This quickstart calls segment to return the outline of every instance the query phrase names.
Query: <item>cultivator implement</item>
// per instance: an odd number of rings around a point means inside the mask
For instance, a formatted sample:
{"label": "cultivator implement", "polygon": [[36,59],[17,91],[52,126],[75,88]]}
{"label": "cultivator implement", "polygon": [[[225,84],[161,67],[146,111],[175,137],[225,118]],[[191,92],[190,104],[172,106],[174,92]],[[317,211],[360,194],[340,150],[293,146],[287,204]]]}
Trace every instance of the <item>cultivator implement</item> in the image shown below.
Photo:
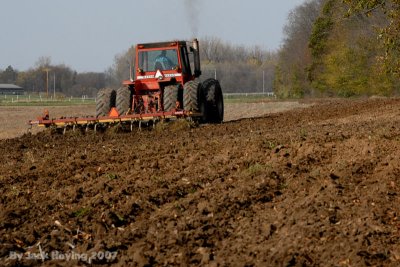
{"label": "cultivator implement", "polygon": [[192,121],[201,117],[201,113],[195,113],[182,110],[176,111],[152,113],[153,114],[142,114],[120,115],[118,113],[114,108],[110,112],[109,116],[97,117],[72,117],[53,119],[49,119],[49,112],[46,110],[43,117],[41,117],[36,120],[31,120],[28,122],[30,131],[34,125],[35,126],[57,129],[61,129],[64,133],[68,130],[84,129],[85,131],[94,130],[94,131],[103,130],[117,125],[123,127],[132,131],[136,128],[140,130],[143,125],[150,126],[148,125],[154,126],[158,123],[164,121],[168,121],[180,119],[186,119]]}

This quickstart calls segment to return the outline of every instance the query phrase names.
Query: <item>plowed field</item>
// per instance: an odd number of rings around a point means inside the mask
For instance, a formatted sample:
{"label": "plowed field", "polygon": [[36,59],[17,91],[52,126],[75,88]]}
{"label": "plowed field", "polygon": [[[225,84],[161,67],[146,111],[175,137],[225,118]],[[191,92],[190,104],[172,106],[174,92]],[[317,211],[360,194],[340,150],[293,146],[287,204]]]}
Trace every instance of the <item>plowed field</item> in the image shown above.
{"label": "plowed field", "polygon": [[47,131],[0,141],[0,266],[83,266],[88,264],[124,266],[400,266],[400,99],[320,100],[310,107],[266,115],[260,118],[234,120],[218,125],[207,125],[196,127],[184,122],[177,122],[132,133],[116,133],[110,130],[103,134],[68,133],[64,136]]}

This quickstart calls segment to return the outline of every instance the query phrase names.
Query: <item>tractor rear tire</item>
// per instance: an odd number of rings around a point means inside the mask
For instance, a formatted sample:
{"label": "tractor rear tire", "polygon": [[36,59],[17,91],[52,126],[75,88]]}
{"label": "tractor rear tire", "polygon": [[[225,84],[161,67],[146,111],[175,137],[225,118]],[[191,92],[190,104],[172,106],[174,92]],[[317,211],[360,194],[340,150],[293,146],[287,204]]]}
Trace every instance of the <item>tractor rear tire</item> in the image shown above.
{"label": "tractor rear tire", "polygon": [[178,93],[179,89],[177,85],[169,85],[171,86],[167,86],[164,88],[163,97],[163,103],[164,111],[170,111],[176,108],[176,103],[178,100]]}
{"label": "tractor rear tire", "polygon": [[201,91],[201,86],[202,86],[200,82],[196,80],[192,80],[184,84],[183,93],[183,107],[185,111],[197,112],[200,110],[199,99],[199,95]]}
{"label": "tractor rear tire", "polygon": [[202,109],[203,114],[203,118],[205,118],[206,122],[211,123],[222,123],[224,116],[224,107],[222,90],[219,81],[215,79],[211,78],[203,82],[202,89],[203,89],[202,94],[202,106],[204,106],[203,111]]}
{"label": "tractor rear tire", "polygon": [[131,93],[130,89],[126,87],[122,87],[117,90],[116,101],[116,106],[117,110],[120,115],[124,115],[128,114],[131,109],[132,100]]}
{"label": "tractor rear tire", "polygon": [[111,108],[116,106],[116,91],[112,89],[108,88],[107,88],[100,90],[97,95],[96,108],[96,117],[102,116],[106,116],[108,115]]}

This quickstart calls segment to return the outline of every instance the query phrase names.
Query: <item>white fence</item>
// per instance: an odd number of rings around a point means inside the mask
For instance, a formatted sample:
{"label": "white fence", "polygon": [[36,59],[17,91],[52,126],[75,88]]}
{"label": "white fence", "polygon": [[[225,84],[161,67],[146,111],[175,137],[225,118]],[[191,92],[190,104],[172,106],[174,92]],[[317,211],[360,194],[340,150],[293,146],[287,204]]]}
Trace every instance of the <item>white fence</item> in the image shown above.
{"label": "white fence", "polygon": [[51,102],[64,102],[85,103],[91,103],[95,102],[95,98],[89,98],[88,96],[84,95],[80,97],[57,97],[55,98],[52,96],[47,97],[42,95],[4,95],[0,97],[0,103],[31,103],[44,102],[42,103]]}
{"label": "white fence", "polygon": [[272,97],[276,97],[274,92],[251,92],[253,93],[249,92],[251,93],[224,93],[223,95],[228,98],[231,97],[246,97],[259,96]]}
{"label": "white fence", "polygon": [[273,96],[273,88],[274,72],[270,70],[243,70],[243,71],[224,69],[219,70],[213,69],[203,69],[201,78],[199,79],[204,80],[208,78],[213,78],[218,79],[221,85],[223,92],[228,93],[234,93],[247,94],[248,96],[252,94],[268,94]]}

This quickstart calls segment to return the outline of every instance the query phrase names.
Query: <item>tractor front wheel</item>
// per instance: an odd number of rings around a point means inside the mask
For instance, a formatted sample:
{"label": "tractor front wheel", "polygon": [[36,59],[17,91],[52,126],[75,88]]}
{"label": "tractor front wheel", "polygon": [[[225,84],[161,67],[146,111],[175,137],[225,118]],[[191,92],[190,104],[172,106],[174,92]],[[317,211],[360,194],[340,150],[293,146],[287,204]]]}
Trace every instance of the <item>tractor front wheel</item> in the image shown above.
{"label": "tractor front wheel", "polygon": [[97,95],[96,102],[96,117],[103,116],[107,116],[112,107],[116,107],[116,97],[117,95],[115,90],[109,88],[105,88],[105,89],[100,90]]}
{"label": "tractor front wheel", "polygon": [[178,93],[179,89],[177,85],[169,85],[171,86],[167,86],[164,88],[163,97],[163,103],[164,111],[170,111],[176,108],[176,103],[178,100]]}
{"label": "tractor front wheel", "polygon": [[124,115],[128,114],[131,109],[132,100],[131,93],[130,89],[126,87],[122,87],[117,90],[116,99],[116,107],[120,115]]}
{"label": "tractor front wheel", "polygon": [[201,86],[202,86],[200,82],[196,80],[192,80],[184,84],[183,95],[183,107],[185,111],[198,112],[200,108],[199,103],[199,95],[201,91]]}

